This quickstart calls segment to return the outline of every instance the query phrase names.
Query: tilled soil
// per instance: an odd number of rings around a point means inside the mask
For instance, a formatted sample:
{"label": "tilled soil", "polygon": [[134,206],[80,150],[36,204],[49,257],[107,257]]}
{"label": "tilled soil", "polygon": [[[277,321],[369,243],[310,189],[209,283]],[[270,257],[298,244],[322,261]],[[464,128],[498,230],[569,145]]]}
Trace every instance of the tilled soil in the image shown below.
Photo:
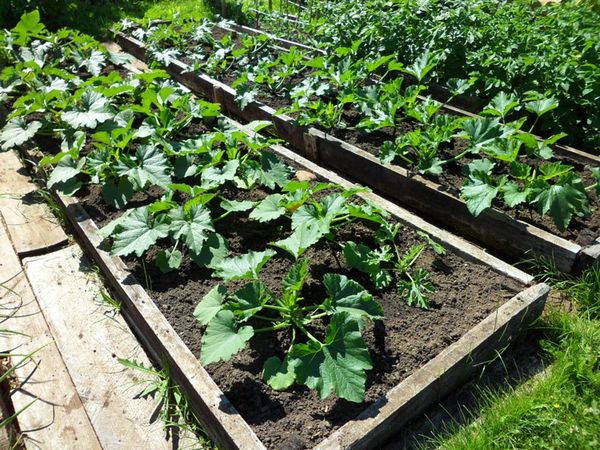
{"label": "tilled soil", "polygon": [[[209,365],[206,369],[268,448],[309,448],[325,438],[455,341],[481,320],[518,292],[523,287],[483,266],[468,262],[453,254],[441,256],[428,249],[419,259],[417,265],[429,271],[436,292],[431,295],[431,308],[424,310],[407,306],[393,288],[377,292],[367,276],[346,266],[341,247],[324,239],[304,254],[311,261],[311,273],[302,294],[306,302],[320,302],[326,295],[320,279],[328,272],[344,274],[356,280],[371,292],[384,307],[386,318],[366,325],[363,335],[369,347],[374,368],[369,373],[364,404],[355,404],[332,396],[324,400],[308,388],[297,386],[282,392],[274,391],[261,380],[262,363],[273,354],[281,357],[289,345],[290,334],[282,332],[275,336],[258,335],[251,341],[250,346],[228,362]],[[192,315],[196,305],[219,281],[211,278],[209,269],[200,269],[187,257],[177,272],[163,274],[150,262],[143,264],[139,259],[127,258],[127,264],[138,280],[150,279],[149,294],[193,353],[199,355],[203,330]],[[232,254],[237,255],[252,250],[263,250],[270,242],[287,236],[290,232],[288,219],[262,224],[247,219],[243,213],[218,223],[217,229],[227,240]],[[281,252],[261,270],[261,279],[273,293],[279,293],[282,280],[293,262]],[[100,226],[119,215],[103,204],[99,190],[93,187],[81,193],[81,200]],[[338,242],[350,240],[372,244],[373,230],[364,223],[352,223],[339,231]],[[258,200],[269,193],[259,189],[248,192],[230,188],[223,193],[229,198]],[[400,246],[405,251],[419,239],[414,232],[406,227],[401,231]],[[160,191],[150,191],[135,197],[136,206],[150,202],[160,196]],[[315,323],[311,330],[318,336],[323,334],[326,323]],[[226,284],[232,292],[245,284],[239,281]],[[158,248],[146,255],[150,261]]]}

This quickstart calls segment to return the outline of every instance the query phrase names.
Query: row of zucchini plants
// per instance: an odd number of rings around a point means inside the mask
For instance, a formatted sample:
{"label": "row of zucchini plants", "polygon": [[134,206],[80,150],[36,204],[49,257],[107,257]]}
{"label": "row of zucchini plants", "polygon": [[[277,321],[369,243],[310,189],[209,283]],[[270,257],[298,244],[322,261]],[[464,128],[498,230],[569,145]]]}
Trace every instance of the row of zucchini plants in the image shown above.
{"label": "row of zucchini plants", "polygon": [[[356,144],[377,155],[384,164],[395,163],[431,178],[465,200],[471,213],[476,216],[493,205],[520,217],[526,213],[534,223],[558,233],[566,232],[576,217],[582,220],[585,229],[596,206],[600,189],[600,167],[580,166],[554,156],[551,146],[566,135],[561,132],[541,141],[534,136],[536,125],[559,106],[557,99],[530,91],[523,99],[501,90],[480,112],[480,117],[458,116],[448,111],[443,103],[421,94],[426,91],[425,80],[436,70],[438,58],[430,52],[422,53],[412,64],[403,64],[392,54],[362,52],[363,42],[355,39],[349,46],[331,47],[327,54],[297,48],[283,49],[267,35],[238,34],[227,30],[228,23],[177,21],[142,28],[131,22],[124,22],[123,28],[145,43],[150,57],[159,65],[167,65],[175,58],[180,58],[196,71],[202,71],[235,87],[240,108],[257,99],[290,115],[301,125],[314,125],[331,134]],[[453,96],[461,95],[473,86],[473,79],[449,79],[446,86]],[[416,83],[408,84],[401,75],[414,77]],[[553,224],[543,223],[545,214],[552,218]]]}
{"label": "row of zucchini plants", "polygon": [[[345,189],[334,184],[294,179],[294,167],[266,150],[274,141],[237,128],[219,114],[219,106],[197,99],[170,80],[165,72],[158,70],[132,75],[120,66],[129,59],[123,54],[109,52],[89,37],[70,30],[48,33],[36,12],[25,14],[17,26],[0,34],[0,57],[5,65],[0,74],[0,104],[7,112],[6,123],[0,131],[0,144],[3,151],[36,146],[44,152],[36,167],[47,175],[47,187],[84,198],[94,188],[100,189],[103,203],[114,219],[100,231],[110,241],[113,255],[131,258],[153,258],[162,272],[178,270],[187,259],[210,272],[216,286],[198,302],[194,315],[203,327],[200,361],[205,365],[231,359],[256,335],[289,330],[288,351],[264,361],[263,379],[276,390],[300,383],[317,390],[323,399],[333,393],[352,402],[363,401],[367,372],[372,366],[369,350],[361,335],[365,320],[383,319],[384,311],[374,293],[391,288],[410,305],[426,309],[434,288],[427,270],[418,264],[423,252],[444,255],[445,249],[423,233],[408,242],[407,231],[376,206],[356,196],[362,189]],[[241,217],[275,231],[266,248],[232,253],[222,227],[235,227]],[[306,252],[318,244],[342,253],[347,267],[369,282],[368,289],[348,276],[331,271],[316,280]],[[289,261],[289,270],[278,286],[268,287],[261,279],[261,269],[271,260]],[[321,283],[321,297],[304,298],[306,281]],[[349,239],[347,231],[361,226],[361,239]],[[317,336],[312,328],[317,322],[326,328]],[[249,125],[254,132],[268,124],[260,122]],[[139,202],[140,195],[151,191],[157,194]]]}
{"label": "row of zucchini plants", "polygon": [[[383,51],[395,54],[402,63],[409,64],[427,49],[438,56],[438,62],[433,79],[441,83],[455,77],[471,79],[475,83],[470,93],[488,101],[502,91],[521,97],[533,89],[559,99],[559,108],[544,116],[539,124],[544,134],[555,134],[566,128],[570,130],[569,143],[596,153],[600,150],[600,117],[597,102],[600,91],[600,66],[598,56],[600,48],[600,12],[595,0],[570,0],[558,2],[544,2],[524,0],[499,2],[491,0],[414,1],[408,0],[389,2],[383,0],[330,2],[321,0],[310,0],[297,10],[298,19],[291,23],[288,17],[278,14],[255,16],[262,26],[282,36],[313,43],[327,49],[333,49],[361,41],[361,55]],[[252,1],[242,2],[254,6]],[[258,9],[268,7],[263,3]]]}

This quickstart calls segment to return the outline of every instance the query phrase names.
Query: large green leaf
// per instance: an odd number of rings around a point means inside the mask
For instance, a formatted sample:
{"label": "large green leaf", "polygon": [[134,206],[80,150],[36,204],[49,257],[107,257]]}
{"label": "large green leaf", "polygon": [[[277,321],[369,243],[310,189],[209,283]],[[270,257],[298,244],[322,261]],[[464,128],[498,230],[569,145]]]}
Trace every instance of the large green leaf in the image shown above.
{"label": "large green leaf", "polygon": [[346,204],[346,198],[339,194],[333,194],[327,196],[321,200],[317,206],[310,204],[306,204],[297,209],[292,216],[292,229],[295,229],[304,224],[308,226],[315,226],[324,234],[329,233],[329,228],[332,222],[335,217],[348,211]]}
{"label": "large green leaf", "polygon": [[156,243],[158,239],[166,237],[168,233],[161,227],[155,227],[149,216],[148,205],[131,211],[125,219],[120,221],[113,234],[113,241],[112,254],[119,256],[125,256],[134,253],[139,257],[149,248]]}
{"label": "large green leaf", "polygon": [[294,344],[288,356],[289,362],[295,369],[297,382],[317,390],[322,400],[334,392],[339,397],[354,402],[363,402],[366,380],[366,371],[372,368],[371,361],[367,346],[360,334],[358,322],[347,313],[343,312],[333,315],[326,331],[325,341],[323,345],[310,340],[307,344]]}
{"label": "large green leaf", "polygon": [[493,201],[497,196],[499,192],[499,187],[489,184],[482,180],[478,179],[465,185],[461,188],[461,195],[465,200],[468,208],[471,214],[476,217],[480,215],[485,210],[491,207]]}
{"label": "large green leaf", "polygon": [[131,159],[125,160],[124,158],[119,161],[117,167],[117,172],[119,176],[127,176],[138,190],[144,189],[149,184],[157,185],[166,189],[171,182],[171,178],[169,174],[169,167],[165,156],[158,147],[151,145],[145,145],[137,147],[135,159]]}
{"label": "large green leaf", "polygon": [[58,163],[47,180],[47,185],[50,189],[55,185],[61,183],[66,183],[70,181],[80,173],[85,161],[84,159],[76,161],[69,155],[65,155]]}
{"label": "large green leaf", "polygon": [[474,118],[463,121],[462,126],[465,133],[464,136],[468,138],[475,147],[480,147],[498,138],[503,137],[505,132],[502,125],[496,118]]}
{"label": "large green leaf", "polygon": [[567,229],[574,214],[581,216],[586,216],[590,214],[589,203],[586,191],[580,178],[570,173],[560,179],[558,183],[551,185],[547,184],[543,185],[539,185],[534,188],[536,196],[533,200],[537,205],[539,211],[543,216],[549,212],[559,230],[563,231]]}
{"label": "large green leaf", "polygon": [[29,42],[29,38],[40,34],[44,30],[45,26],[40,21],[40,16],[39,11],[36,9],[28,13],[24,13],[15,27],[11,31],[17,34],[17,38],[15,40],[15,44],[23,46]]}
{"label": "large green leaf", "polygon": [[310,247],[318,242],[324,234],[315,226],[310,224],[303,224],[294,230],[294,232],[286,238],[269,244],[283,249],[293,255],[296,259],[300,256]]}
{"label": "large green leaf", "polygon": [[236,174],[240,161],[236,159],[226,162],[222,167],[214,166],[208,168],[202,172],[202,186],[207,189],[215,188],[225,183],[225,182],[233,180]]}
{"label": "large green leaf", "polygon": [[250,326],[244,326],[238,329],[235,322],[234,315],[231,311],[223,310],[218,312],[215,316],[209,323],[204,333],[201,341],[202,345],[201,349],[200,360],[201,364],[206,365],[220,361],[226,361],[243,349],[254,334],[254,329]]}
{"label": "large green leaf", "polygon": [[1,150],[7,150],[19,145],[23,144],[35,136],[38,130],[42,127],[42,123],[38,121],[27,122],[24,117],[18,117],[13,119],[7,123],[0,133]]}
{"label": "large green leaf", "polygon": [[226,242],[222,235],[215,233],[210,233],[210,234],[204,243],[201,250],[198,254],[190,253],[190,255],[196,264],[202,267],[214,267],[226,258],[229,252]]}
{"label": "large green leaf", "polygon": [[260,252],[251,251],[245,254],[235,257],[224,259],[215,265],[215,276],[227,280],[250,279],[257,279],[261,268],[274,256],[276,252],[272,250],[267,250]]}
{"label": "large green leaf", "polygon": [[223,309],[223,305],[226,299],[227,292],[227,288],[221,285],[217,285],[206,294],[198,304],[195,309],[193,314],[200,323],[202,325],[206,325],[215,317],[217,313]]}
{"label": "large green leaf", "polygon": [[228,309],[232,310],[236,316],[241,316],[245,321],[253,315],[260,311],[270,298],[269,292],[268,291],[263,283],[259,281],[252,281],[232,295],[228,304]]}
{"label": "large green leaf", "polygon": [[333,312],[345,312],[355,319],[359,319],[365,316],[374,319],[378,319],[383,318],[384,312],[382,307],[363,286],[343,275],[329,273],[324,276],[323,282],[329,297],[326,302],[327,307]]}
{"label": "large green leaf", "polygon": [[172,220],[168,230],[174,239],[183,239],[190,250],[195,254],[199,254],[202,250],[203,246],[209,235],[209,232],[215,232],[211,217],[210,210],[202,205],[193,206],[186,212],[182,206],[174,209],[169,212],[169,216]]}
{"label": "large green leaf", "polygon": [[598,168],[592,168],[591,171],[594,177],[595,177],[596,183],[595,189],[598,196],[600,196],[600,167],[596,167]]}
{"label": "large green leaf", "polygon": [[113,118],[114,114],[107,98],[101,94],[92,90],[88,90],[81,95],[80,104],[72,110],[63,112],[61,118],[70,126],[75,129],[86,128],[96,128],[99,124],[104,122]]}
{"label": "large green leaf", "polygon": [[260,222],[267,222],[278,218],[285,214],[286,209],[280,205],[283,195],[279,194],[271,194],[261,201],[258,204],[250,214],[249,217]]}

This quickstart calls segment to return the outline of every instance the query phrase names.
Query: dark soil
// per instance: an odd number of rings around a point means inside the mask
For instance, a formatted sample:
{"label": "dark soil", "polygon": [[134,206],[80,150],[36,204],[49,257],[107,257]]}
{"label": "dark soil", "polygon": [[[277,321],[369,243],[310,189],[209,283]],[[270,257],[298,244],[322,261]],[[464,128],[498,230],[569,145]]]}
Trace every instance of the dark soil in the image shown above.
{"label": "dark soil", "polygon": [[[465,333],[523,287],[483,266],[467,262],[454,254],[440,256],[429,250],[419,258],[418,266],[429,270],[436,290],[432,295],[430,309],[423,310],[407,306],[392,288],[376,294],[376,298],[384,305],[385,319],[367,325],[363,334],[369,346],[374,368],[368,376],[365,404],[355,404],[333,397],[321,401],[315,392],[303,387],[295,387],[283,392],[274,391],[261,380],[262,363],[272,355],[281,356],[289,344],[289,336],[283,332],[276,336],[255,337],[248,348],[228,362],[210,365],[206,369],[263,442],[270,448],[310,448],[359,413]],[[211,278],[209,269],[200,269],[187,257],[176,273],[163,274],[151,263],[142,265],[142,261],[132,258],[126,262],[138,280],[150,279],[149,293],[163,313],[194,354],[199,355],[202,329],[193,317],[193,311],[200,299],[219,282]],[[218,224],[218,231],[227,239],[232,255],[264,249],[268,243],[289,234],[289,223],[286,219],[267,224],[254,223],[240,214]],[[302,293],[306,301],[319,301],[326,296],[320,281],[325,273],[331,272],[349,275],[375,294],[374,288],[366,276],[347,267],[340,249],[324,240],[305,254],[312,264],[310,278]],[[280,253],[263,268],[260,279],[275,293],[279,292],[281,282],[293,261]],[[101,226],[119,214],[104,205],[97,187],[80,192],[83,203]],[[371,243],[373,230],[361,223],[354,223],[341,230],[340,239]],[[269,193],[259,189],[248,192],[230,188],[223,193],[229,198],[257,200]],[[403,229],[400,246],[406,250],[419,239],[411,229]],[[134,199],[140,204],[149,202],[161,192],[149,192]],[[312,330],[317,335],[323,332],[325,323],[317,323]],[[242,282],[227,283],[231,291],[243,286]],[[152,259],[154,252],[149,252],[148,259]]]}

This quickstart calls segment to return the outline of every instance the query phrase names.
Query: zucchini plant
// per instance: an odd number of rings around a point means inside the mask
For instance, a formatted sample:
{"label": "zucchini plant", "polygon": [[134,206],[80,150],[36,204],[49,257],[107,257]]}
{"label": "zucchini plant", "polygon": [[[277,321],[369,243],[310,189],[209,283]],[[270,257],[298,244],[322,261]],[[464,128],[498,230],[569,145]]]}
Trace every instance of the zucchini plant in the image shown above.
{"label": "zucchini plant", "polygon": [[[223,285],[215,286],[197,305],[194,314],[200,324],[206,326],[202,339],[200,362],[205,365],[228,360],[245,348],[253,337],[260,334],[287,332],[291,343],[282,357],[273,356],[265,361],[263,367],[263,378],[274,389],[286,389],[295,384],[301,384],[316,390],[323,399],[334,393],[339,397],[354,402],[363,402],[367,372],[372,366],[368,348],[361,335],[366,319],[374,320],[383,318],[383,308],[361,285],[343,275],[328,273],[322,279],[326,294],[324,299],[305,299],[302,295],[302,289],[309,275],[309,260],[301,259],[296,262],[282,281],[280,293],[271,292],[258,278],[258,265],[263,259],[255,259],[252,264],[255,268],[249,271],[248,278],[255,278],[240,289],[232,293]],[[318,324],[326,328],[321,338],[312,328]]]}

